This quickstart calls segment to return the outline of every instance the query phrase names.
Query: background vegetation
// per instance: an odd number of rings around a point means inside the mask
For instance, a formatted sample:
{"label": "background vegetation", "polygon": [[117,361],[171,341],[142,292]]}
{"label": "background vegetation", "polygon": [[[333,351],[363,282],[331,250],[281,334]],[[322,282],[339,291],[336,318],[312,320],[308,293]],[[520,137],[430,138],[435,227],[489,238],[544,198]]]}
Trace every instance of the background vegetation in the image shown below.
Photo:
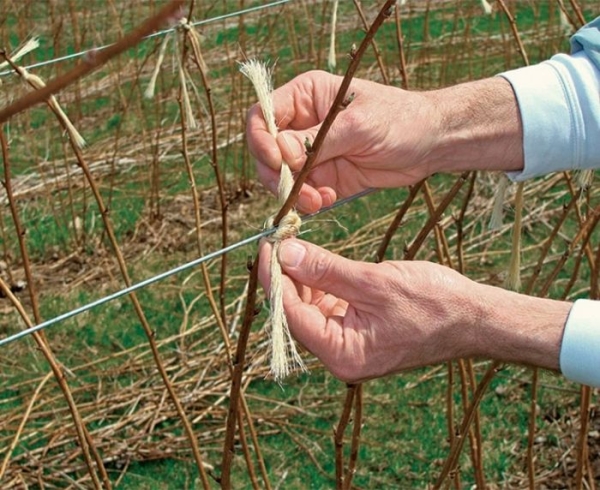
{"label": "background vegetation", "polygon": [[[0,191],[0,276],[16,297],[0,299],[0,338],[24,329],[26,316],[34,324],[101,297],[137,281],[257,233],[277,205],[258,183],[243,138],[245,114],[256,96],[238,71],[238,62],[250,57],[272,62],[277,86],[308,69],[327,69],[333,1],[294,0],[241,14],[264,3],[247,0],[215,1],[195,3],[191,20],[198,21],[204,69],[181,29],[170,36],[152,99],[143,96],[157,63],[163,36],[147,39],[56,96],[88,145],[78,154],[48,106],[38,105],[11,118],[2,128],[9,145],[3,157],[4,181],[13,189]],[[202,487],[199,465],[207,471],[204,486],[219,487],[233,366],[248,287],[247,261],[256,252],[253,244],[137,292],[139,307],[127,296],[51,327],[39,341],[29,338],[0,347],[0,483],[2,488],[88,488],[99,485],[141,489]],[[361,62],[357,76],[421,91],[492,75],[523,65],[518,38],[532,63],[568,49],[568,38],[585,17],[589,20],[598,12],[598,2],[491,2],[494,11],[488,15],[476,0],[409,0],[385,22]],[[446,483],[456,488],[548,488],[593,487],[600,473],[600,423],[594,394],[549,373],[534,373],[522,366],[503,366],[486,388],[466,444]],[[407,199],[413,199],[391,239],[385,258],[401,260],[423,230],[430,230],[415,256],[453,266],[479,282],[503,285],[510,260],[515,190],[509,187],[504,206],[506,224],[495,230],[487,229],[499,176],[479,173],[465,176],[433,176],[423,188],[380,191],[349,203],[306,224],[306,238],[354,259],[375,261],[382,239]],[[257,314],[250,334],[242,380],[243,401],[235,410],[242,417],[235,435],[230,483],[235,488],[326,488],[336,486],[336,463],[343,452],[351,465],[352,428],[333,439],[348,390],[305,354],[311,373],[289,377],[281,386],[265,378],[268,371],[265,300],[259,290]],[[426,488],[438,479],[479,380],[490,363],[478,360],[432,367],[366,383],[350,420],[361,430],[352,488]],[[597,191],[561,173],[525,185],[520,273],[524,290],[537,295],[571,299],[598,295]],[[39,36],[41,46],[18,63],[25,66],[113,43],[167,3],[139,0],[123,2],[10,0],[0,14],[0,41],[9,54],[32,35]],[[338,5],[336,73],[344,74],[351,45],[360,43],[365,33],[357,3],[369,24],[384,2],[347,2]],[[1,74],[0,109],[32,90],[12,73]],[[182,127],[180,61],[186,70],[186,83],[197,128]],[[77,57],[29,70],[48,81],[82,61]],[[85,427],[98,454],[90,472],[78,427]],[[78,424],[67,402],[69,392],[81,418]],[[21,249],[13,209],[21,224],[25,248]],[[198,444],[201,464],[190,443],[189,429]],[[106,209],[99,206],[93,190],[99,191]],[[56,370],[49,370],[48,356],[56,361]]]}

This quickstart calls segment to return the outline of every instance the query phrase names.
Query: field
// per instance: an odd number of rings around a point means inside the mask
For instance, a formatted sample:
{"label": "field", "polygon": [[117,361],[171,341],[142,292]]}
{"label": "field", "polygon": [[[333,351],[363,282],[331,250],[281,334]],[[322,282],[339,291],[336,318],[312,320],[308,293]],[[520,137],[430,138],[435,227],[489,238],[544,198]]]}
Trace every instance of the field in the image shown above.
{"label": "field", "polygon": [[[332,376],[307,352],[302,354],[310,372],[292,375],[279,384],[269,377],[268,302],[249,274],[258,244],[252,242],[0,347],[0,488],[101,488],[148,489],[227,488],[594,488],[600,481],[600,422],[596,391],[573,384],[552,373],[470,358],[349,387]],[[265,220],[279,209],[277,201],[259,182],[244,137],[246,112],[257,99],[249,82],[239,73],[239,61],[258,59],[272,64],[276,87],[307,70],[322,69],[344,75],[353,45],[358,47],[384,2],[340,2],[335,29],[336,67],[329,66],[333,0],[186,2],[185,13],[197,27],[175,28],[162,19],[158,35],[134,43],[89,74],[67,84],[55,97],[85,142],[80,148],[50,105],[43,102],[13,114],[2,126],[2,188],[0,192],[0,339],[259,233]],[[503,286],[515,256],[523,293],[570,300],[598,296],[600,198],[594,182],[566,172],[508,187],[502,206],[504,221],[495,230],[488,227],[501,174],[436,175],[412,188],[378,190],[305,221],[302,237],[352,259],[367,261],[417,259],[443,263],[480,282]],[[409,0],[393,10],[360,60],[355,76],[414,90],[428,90],[489,76],[569,50],[568,38],[599,6],[596,1],[493,1],[490,15],[476,0]],[[40,45],[15,63],[48,83],[84,63],[93,64],[103,51],[167,5],[168,1],[7,0],[0,14],[0,40],[8,56],[35,35]],[[0,70],[0,111],[34,92],[9,64]],[[519,223],[520,253],[514,250],[514,223]]]}

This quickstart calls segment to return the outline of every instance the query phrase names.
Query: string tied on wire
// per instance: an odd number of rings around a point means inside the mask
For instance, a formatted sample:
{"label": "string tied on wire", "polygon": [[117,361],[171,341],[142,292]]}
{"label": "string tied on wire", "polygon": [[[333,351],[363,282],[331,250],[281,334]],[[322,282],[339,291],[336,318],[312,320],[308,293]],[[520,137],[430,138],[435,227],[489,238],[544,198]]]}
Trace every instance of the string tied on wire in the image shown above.
{"label": "string tied on wire", "polygon": [[[273,244],[270,260],[271,272],[270,303],[270,314],[268,323],[271,327],[270,336],[270,373],[276,381],[280,381],[292,372],[298,370],[306,371],[306,367],[299,354],[294,341],[291,335],[283,306],[283,290],[282,271],[278,259],[278,250],[283,240],[296,236],[300,229],[302,222],[295,210],[290,210],[279,222],[275,233],[267,239]],[[271,70],[264,64],[256,60],[250,60],[240,64],[240,72],[251,81],[256,92],[269,133],[275,138],[278,132],[275,120],[272,92]],[[292,173],[286,162],[282,162],[278,187],[278,199],[281,205],[287,200],[294,183]],[[265,222],[265,227],[274,226],[274,215]]]}
{"label": "string tied on wire", "polygon": [[197,95],[197,90],[185,66],[177,37],[177,32],[181,32],[188,37],[201,69],[206,74],[207,68],[202,55],[201,46],[201,41],[202,37],[193,24],[185,16],[177,21],[175,30],[165,35],[160,45],[156,63],[147,86],[144,92],[144,97],[150,99],[154,96],[157,78],[166,55],[168,43],[171,37],[174,39],[174,53],[180,82],[182,103],[188,129],[193,130],[198,129],[199,125],[196,119],[194,111],[192,107],[188,85],[189,84]]}

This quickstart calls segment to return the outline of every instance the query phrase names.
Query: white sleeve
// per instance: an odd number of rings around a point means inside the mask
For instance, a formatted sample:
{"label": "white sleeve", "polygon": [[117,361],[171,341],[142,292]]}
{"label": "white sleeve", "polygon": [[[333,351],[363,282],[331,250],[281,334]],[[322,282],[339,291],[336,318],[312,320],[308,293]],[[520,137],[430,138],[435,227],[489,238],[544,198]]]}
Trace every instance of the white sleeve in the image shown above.
{"label": "white sleeve", "polygon": [[559,359],[561,371],[566,378],[588,386],[600,387],[600,301],[581,299],[575,302],[569,314],[564,330]]}
{"label": "white sleeve", "polygon": [[580,51],[573,55],[559,54],[539,64],[510,71],[500,74],[511,83],[518,102],[523,128],[524,169],[520,172],[512,172],[507,175],[513,180],[519,181],[557,171],[583,169],[600,168],[600,71],[590,60],[584,51]]}

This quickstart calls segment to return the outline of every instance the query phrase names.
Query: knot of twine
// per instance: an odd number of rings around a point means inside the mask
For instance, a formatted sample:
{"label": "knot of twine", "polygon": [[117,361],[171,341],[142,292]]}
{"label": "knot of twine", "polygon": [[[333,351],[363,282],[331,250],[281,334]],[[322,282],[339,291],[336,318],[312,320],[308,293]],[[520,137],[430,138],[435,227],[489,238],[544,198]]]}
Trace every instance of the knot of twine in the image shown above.
{"label": "knot of twine", "polygon": [[[278,259],[278,251],[282,240],[296,236],[301,226],[301,219],[295,211],[291,210],[279,222],[276,230],[268,239],[273,245],[270,259],[271,273],[270,304],[270,349],[271,353],[270,374],[279,382],[294,370],[307,370],[297,350],[289,329],[283,306],[283,290],[282,271]],[[277,129],[275,121],[272,92],[271,72],[264,64],[255,60],[250,60],[241,64],[240,70],[252,83],[257,94],[268,130],[273,137],[277,136]],[[282,205],[287,199],[293,186],[293,178],[290,168],[286,163],[282,161],[278,191],[278,199]],[[273,227],[275,215],[266,220],[265,227]]]}
{"label": "knot of twine", "polygon": [[[186,124],[188,129],[193,130],[198,129],[199,125],[194,114],[191,103],[188,88],[188,82],[197,94],[197,90],[185,67],[180,48],[177,39],[175,32],[167,33],[161,42],[157,59],[155,66],[144,94],[145,98],[151,99],[154,95],[157,78],[166,54],[167,47],[170,37],[174,38],[175,51],[175,55],[180,83],[181,93],[181,97]],[[184,33],[189,39],[194,57],[198,63],[200,70],[204,74],[208,71],[201,50],[201,36],[190,21],[186,17],[182,17],[177,24],[177,30]]]}
{"label": "knot of twine", "polygon": [[[270,243],[276,243],[286,239],[295,237],[299,232],[302,222],[301,218],[296,212],[292,210],[280,220],[275,232],[266,238]],[[264,229],[270,229],[274,227],[274,221],[275,215],[273,215],[267,219],[264,225]]]}

